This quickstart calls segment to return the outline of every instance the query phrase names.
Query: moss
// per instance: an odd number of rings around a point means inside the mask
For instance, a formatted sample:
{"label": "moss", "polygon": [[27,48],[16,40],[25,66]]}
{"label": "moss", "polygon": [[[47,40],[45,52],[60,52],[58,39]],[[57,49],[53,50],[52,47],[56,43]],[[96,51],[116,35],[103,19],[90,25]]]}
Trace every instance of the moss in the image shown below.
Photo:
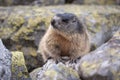
{"label": "moss", "polygon": [[41,20],[41,18],[39,17],[35,17],[37,18],[30,18],[28,21],[28,27],[32,26],[31,27],[37,26],[37,25]]}
{"label": "moss", "polygon": [[84,74],[88,75],[92,72],[97,70],[100,65],[99,62],[95,63],[96,62],[90,63],[85,61],[85,63],[84,61],[81,65],[81,69],[84,71]]}
{"label": "moss", "polygon": [[[103,26],[107,25],[109,24],[107,24],[109,20],[106,18],[106,16],[97,12],[93,12],[91,16],[86,17],[86,21],[87,19],[86,24],[87,25],[89,30],[94,33],[100,32],[101,31]],[[106,28],[109,27],[108,25]],[[115,24],[110,24],[113,25]],[[111,20],[110,19],[110,21],[111,21]]]}
{"label": "moss", "polygon": [[31,32],[32,32],[34,31],[30,29],[23,26],[21,29],[16,32],[16,34],[14,34],[11,38],[12,40],[18,42],[20,40],[18,39],[22,37],[26,40],[29,40],[29,38],[24,35],[26,35]]}
{"label": "moss", "polygon": [[[50,68],[44,72],[44,74],[43,78],[47,79],[48,78],[51,80],[55,79],[59,80],[68,79],[70,78],[76,80],[80,80],[79,77],[78,73],[74,70],[71,68],[65,66],[64,64],[60,63],[56,65],[52,65],[51,68]],[[55,78],[55,76],[56,76],[56,77]]]}
{"label": "moss", "polygon": [[[18,40],[22,38],[22,39],[31,40],[31,39],[34,40],[34,37],[32,35],[36,30],[40,30],[40,28],[44,25],[38,25],[42,22],[44,22],[45,23],[44,28],[45,26],[46,30],[50,23],[50,21],[54,14],[60,12],[68,12],[73,13],[79,16],[86,18],[86,24],[91,31],[94,32],[99,32],[101,30],[101,26],[104,25],[113,26],[119,24],[119,19],[118,21],[119,16],[120,16],[118,13],[119,13],[119,10],[114,6],[109,7],[105,6],[106,7],[98,6],[90,6],[92,7],[84,6],[78,6],[74,5],[70,6],[71,5],[65,5],[63,9],[63,6],[57,6],[53,7],[51,6],[47,7],[43,7],[39,8],[40,7],[27,7],[29,6],[24,7],[24,9],[20,6],[16,8],[14,7],[10,10],[5,9],[4,12],[5,13],[7,13],[7,11],[11,11],[12,12],[8,12],[11,13],[8,18],[4,17],[0,17],[2,19],[7,19],[6,22],[6,23],[3,27],[4,29],[1,28],[2,33],[0,33],[0,35],[1,37],[5,35],[8,37],[12,34],[12,39],[16,41],[20,41]],[[106,18],[106,14],[108,14],[110,15],[109,19]],[[0,16],[4,15],[3,14],[1,11]],[[84,14],[87,15],[87,16],[82,15]],[[95,23],[91,21],[96,21]],[[112,16],[113,11],[114,13]],[[8,16],[8,14],[5,15]],[[117,16],[118,18],[116,18]]]}
{"label": "moss", "polygon": [[55,4],[59,3],[59,0],[54,0],[54,2]]}
{"label": "moss", "polygon": [[[12,32],[16,30],[13,29],[13,30],[9,28],[7,28],[1,27],[0,32],[3,32],[1,33],[0,34],[0,38],[5,38],[10,37],[10,34],[14,33]],[[3,35],[4,35],[4,36],[3,37]]]}
{"label": "moss", "polygon": [[57,75],[57,72],[53,70],[49,70],[45,72],[45,75],[50,77],[54,78],[55,75]]}
{"label": "moss", "polygon": [[69,67],[70,68],[65,68],[67,67],[62,64],[58,64],[58,66],[60,70],[65,72],[66,74],[63,75],[68,77],[71,73],[75,78],[79,78],[79,76],[77,72],[71,68]]}
{"label": "moss", "polygon": [[[13,21],[13,22],[9,24],[14,24],[14,26],[19,26],[20,28],[20,24],[23,24],[19,30],[13,35],[11,39],[15,41],[18,41],[20,37],[21,38],[24,38],[26,40],[34,40],[34,37],[30,37],[29,35],[33,34],[35,30],[40,29],[41,26],[43,26],[48,27],[50,23],[51,18],[50,14],[49,16],[41,16],[44,14],[40,13],[42,14],[35,14],[35,15],[30,17],[30,15],[27,22],[24,22],[24,25],[22,22],[24,21],[21,20],[21,23],[17,24],[16,23],[18,22],[14,22],[14,21],[10,19],[11,21],[9,22]],[[41,12],[41,10],[40,9],[36,9],[36,11]],[[41,24],[39,23],[46,23],[43,25],[39,25]],[[28,15],[29,14],[25,15],[28,16]],[[16,18],[17,17],[13,18],[16,19]]]}
{"label": "moss", "polygon": [[27,55],[35,57],[37,56],[37,51],[36,53],[37,50],[32,47],[22,47],[21,50],[22,51],[24,52],[24,55]]}
{"label": "moss", "polygon": [[5,0],[5,1],[7,5],[8,7],[8,5],[12,5],[13,4],[13,0]]}
{"label": "moss", "polygon": [[18,15],[13,14],[9,16],[8,20],[8,24],[10,24],[14,26],[20,27],[25,21],[23,17],[24,16]]}
{"label": "moss", "polygon": [[21,52],[15,51],[17,52],[12,52],[12,74],[15,75],[11,77],[16,77],[16,79],[18,79],[29,78],[29,77],[27,69],[25,65],[24,56],[23,58],[23,53]]}
{"label": "moss", "polygon": [[120,31],[117,31],[114,35],[114,37],[120,37]]}
{"label": "moss", "polygon": [[70,68],[69,72],[75,77],[79,79],[79,77],[78,73],[71,68]]}
{"label": "moss", "polygon": [[[21,52],[12,52],[13,56],[12,55],[12,60],[13,64],[17,64],[19,66],[23,65],[25,63],[24,60],[23,53]],[[16,58],[17,58],[17,59],[16,60]]]}
{"label": "moss", "polygon": [[108,19],[108,20],[107,24],[109,28],[113,27],[113,24],[115,26],[119,26],[120,24],[118,20],[120,20],[120,15],[116,14],[113,14],[109,15],[107,19]]}

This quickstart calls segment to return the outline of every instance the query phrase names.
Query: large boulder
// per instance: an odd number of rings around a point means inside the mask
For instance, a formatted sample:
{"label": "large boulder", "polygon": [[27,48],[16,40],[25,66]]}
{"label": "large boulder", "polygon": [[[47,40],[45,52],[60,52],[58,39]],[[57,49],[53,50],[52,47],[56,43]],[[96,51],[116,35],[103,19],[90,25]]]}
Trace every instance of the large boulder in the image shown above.
{"label": "large boulder", "polygon": [[113,38],[108,41],[108,42],[104,44],[96,50],[92,52],[87,55],[86,55],[82,58],[78,64],[78,66],[79,64],[78,71],[80,75],[83,79],[84,80],[120,80],[120,29],[113,37]]}
{"label": "large boulder", "polygon": [[[50,60],[39,70],[38,68],[39,72],[37,73],[36,80],[80,80],[79,77],[78,73],[76,71],[69,67],[66,67],[64,64],[60,63],[56,64],[54,61]],[[34,76],[36,75],[35,73]],[[33,80],[35,80],[34,78]]]}
{"label": "large boulder", "polygon": [[37,80],[37,78],[38,74],[41,69],[41,67],[39,68],[34,69],[31,73],[30,71],[30,76],[32,80]]}
{"label": "large boulder", "polygon": [[11,80],[11,61],[12,57],[11,59],[12,55],[11,57],[11,52],[7,49],[6,48],[3,44],[0,38],[0,80]]}
{"label": "large boulder", "polygon": [[21,6],[15,7],[0,7],[0,36],[3,40],[4,44],[6,45],[8,49],[15,51],[18,50],[23,52],[25,57],[26,63],[29,71],[30,71],[35,68],[43,65],[41,56],[40,55],[36,53],[39,42],[39,41],[46,31],[46,30],[49,26],[51,18],[57,13],[61,13],[68,12],[76,14],[82,22],[88,29],[89,33],[91,36],[91,43],[94,47],[98,47],[110,39],[115,31],[120,27],[120,22],[119,24],[120,18],[120,6],[86,6],[70,5],[66,5],[64,6],[58,6],[40,7]]}
{"label": "large boulder", "polygon": [[27,69],[25,63],[24,57],[22,52],[14,51],[16,52],[12,52],[12,75],[11,80],[31,80],[29,76],[28,70]]}

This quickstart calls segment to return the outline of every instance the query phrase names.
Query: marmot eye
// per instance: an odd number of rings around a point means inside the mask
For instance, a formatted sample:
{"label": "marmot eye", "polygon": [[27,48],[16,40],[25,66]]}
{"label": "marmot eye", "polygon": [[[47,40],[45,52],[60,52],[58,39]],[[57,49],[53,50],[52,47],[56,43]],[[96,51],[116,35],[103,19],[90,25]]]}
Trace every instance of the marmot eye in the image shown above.
{"label": "marmot eye", "polygon": [[68,23],[68,19],[62,19],[62,22]]}
{"label": "marmot eye", "polygon": [[78,20],[73,19],[75,20],[72,20],[73,23],[77,21]]}
{"label": "marmot eye", "polygon": [[76,20],[75,20],[71,22],[76,22]]}

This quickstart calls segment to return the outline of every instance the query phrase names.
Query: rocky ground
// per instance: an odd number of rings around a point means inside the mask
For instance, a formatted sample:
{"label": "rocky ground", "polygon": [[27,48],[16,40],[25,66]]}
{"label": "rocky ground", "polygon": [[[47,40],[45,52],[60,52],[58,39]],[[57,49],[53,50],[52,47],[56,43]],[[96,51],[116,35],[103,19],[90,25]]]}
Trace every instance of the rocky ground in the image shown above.
{"label": "rocky ground", "polygon": [[[0,37],[3,41],[0,40],[0,73],[0,79],[7,80],[120,80],[120,26],[120,6],[114,5],[103,6],[91,5],[92,6],[86,5],[73,5],[75,4],[69,5],[70,4],[64,5],[60,5],[58,6],[56,1],[52,0],[53,2],[54,3],[49,3],[49,1],[44,5],[48,4],[48,3],[51,5],[56,4],[53,6],[43,6],[41,7],[37,6],[9,6],[8,2],[11,4],[9,5],[15,5],[15,4],[14,0],[12,0],[14,2],[10,2],[8,0],[4,0],[4,6],[8,6],[8,7],[0,7]],[[64,13],[66,12],[73,13],[77,15],[78,17],[87,28],[90,35],[91,43],[91,52],[80,59],[78,59],[77,63],[71,64],[70,65],[67,61],[65,64],[61,63],[56,64],[53,60],[49,60],[45,65],[41,56],[41,55],[36,53],[38,46],[39,42],[41,38],[44,34],[49,26],[51,18],[56,14],[59,13]],[[104,1],[98,3],[100,4],[115,4],[119,2],[119,0],[110,0],[110,2],[105,2]],[[73,3],[77,3],[73,0],[71,0],[71,2],[67,0],[59,0],[59,4]],[[20,5],[27,5],[30,3],[29,2],[25,4],[26,3],[22,4],[23,0],[20,2],[19,0],[15,0],[17,5],[17,1]],[[84,4],[91,3],[84,0]],[[46,0],[42,2],[46,3],[45,2]],[[95,4],[98,4],[96,1]],[[32,1],[36,1],[38,0],[34,0]],[[91,2],[92,4],[92,0],[90,0]],[[1,6],[1,1],[0,4]],[[29,4],[32,5],[34,4]]]}
{"label": "rocky ground", "polygon": [[114,5],[112,4],[120,5],[120,0],[88,0],[90,1],[86,0],[0,0],[0,5],[3,6],[12,6],[16,5],[14,6],[19,5],[30,5],[41,6],[56,5],[72,4],[81,4],[84,5],[82,4],[89,5],[93,5],[91,4],[100,5]]}

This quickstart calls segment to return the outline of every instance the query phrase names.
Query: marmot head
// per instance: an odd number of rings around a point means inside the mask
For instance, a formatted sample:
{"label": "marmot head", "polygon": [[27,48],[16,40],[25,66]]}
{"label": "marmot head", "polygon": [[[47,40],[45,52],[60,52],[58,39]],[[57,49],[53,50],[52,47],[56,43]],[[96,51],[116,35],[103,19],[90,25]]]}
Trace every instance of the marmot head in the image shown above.
{"label": "marmot head", "polygon": [[65,13],[61,14],[56,14],[51,21],[51,24],[54,29],[58,29],[60,31],[69,33],[70,31],[70,33],[79,32],[83,32],[83,26],[77,17],[78,16],[73,15],[75,14],[69,13]]}

